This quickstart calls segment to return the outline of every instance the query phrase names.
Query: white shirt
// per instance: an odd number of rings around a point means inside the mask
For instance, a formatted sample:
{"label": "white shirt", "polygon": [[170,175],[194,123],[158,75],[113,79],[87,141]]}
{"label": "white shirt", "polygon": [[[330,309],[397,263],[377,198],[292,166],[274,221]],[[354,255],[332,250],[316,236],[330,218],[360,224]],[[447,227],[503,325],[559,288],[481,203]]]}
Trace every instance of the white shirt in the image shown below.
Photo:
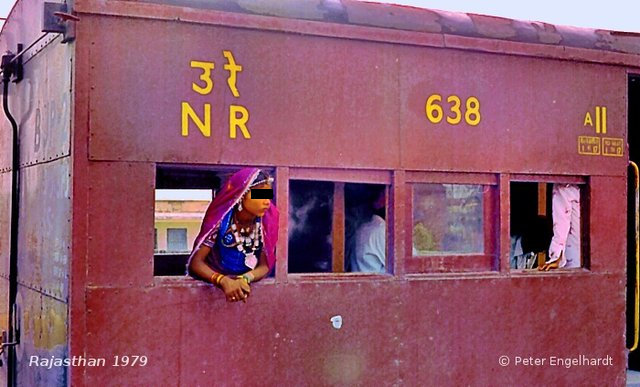
{"label": "white shirt", "polygon": [[578,185],[568,184],[554,184],[552,194],[553,237],[549,249],[549,258],[548,262],[554,262],[560,258],[559,267],[577,268],[581,266],[580,239],[580,191]]}
{"label": "white shirt", "polygon": [[369,222],[362,224],[356,233],[355,240],[355,254],[351,258],[351,267],[353,272],[374,272],[385,273],[385,252],[386,224],[384,219],[378,215],[374,215]]}

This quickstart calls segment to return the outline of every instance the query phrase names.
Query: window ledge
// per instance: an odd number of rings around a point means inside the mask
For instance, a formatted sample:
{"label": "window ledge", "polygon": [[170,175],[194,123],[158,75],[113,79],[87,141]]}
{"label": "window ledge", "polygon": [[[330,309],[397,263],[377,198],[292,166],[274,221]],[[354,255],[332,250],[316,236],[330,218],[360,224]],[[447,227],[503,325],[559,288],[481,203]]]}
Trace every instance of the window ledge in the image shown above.
{"label": "window ledge", "polygon": [[349,272],[347,273],[291,273],[287,275],[287,282],[324,282],[347,281],[374,280],[392,280],[398,278],[388,273],[355,273]]}
{"label": "window ledge", "polygon": [[[155,276],[154,279],[154,286],[168,286],[191,287],[212,287],[213,285],[200,280],[193,279],[192,277],[186,276]],[[274,285],[276,281],[274,278],[266,278],[251,285],[259,286],[266,285]]]}
{"label": "window ledge", "polygon": [[546,271],[538,271],[536,267],[536,269],[515,269],[510,271],[510,277],[527,277],[538,276],[553,277],[574,276],[578,275],[582,276],[595,274],[591,270],[584,268],[567,268],[557,269]]}

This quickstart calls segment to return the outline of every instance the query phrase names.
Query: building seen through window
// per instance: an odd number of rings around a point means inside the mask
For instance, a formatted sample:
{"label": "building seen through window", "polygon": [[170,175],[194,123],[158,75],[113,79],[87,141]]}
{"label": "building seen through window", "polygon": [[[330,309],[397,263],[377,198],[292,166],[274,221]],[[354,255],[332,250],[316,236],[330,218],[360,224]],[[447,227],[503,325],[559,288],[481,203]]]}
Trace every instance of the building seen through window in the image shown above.
{"label": "building seen through window", "polygon": [[170,275],[179,275],[184,274],[184,261],[191,251],[192,245],[199,231],[203,216],[211,200],[213,190],[200,190],[188,189],[184,190],[168,189],[157,189],[155,205],[155,230],[154,253],[156,257],[156,264],[162,261],[175,267],[174,271],[180,270],[180,272],[166,273]]}

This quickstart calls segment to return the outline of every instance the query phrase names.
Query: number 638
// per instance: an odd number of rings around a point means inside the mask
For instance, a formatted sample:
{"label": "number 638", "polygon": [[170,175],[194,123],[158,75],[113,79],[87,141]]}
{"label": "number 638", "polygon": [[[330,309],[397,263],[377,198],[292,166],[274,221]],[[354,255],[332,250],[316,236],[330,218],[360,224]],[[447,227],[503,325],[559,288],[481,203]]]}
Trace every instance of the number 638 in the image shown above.
{"label": "number 638", "polygon": [[[425,109],[426,115],[429,121],[435,124],[440,123],[445,116],[443,109],[441,105],[442,101],[442,96],[438,94],[431,94],[426,101]],[[480,101],[475,97],[472,96],[466,99],[465,106],[464,119],[467,124],[471,126],[475,126],[479,124],[481,119],[480,108]],[[451,95],[447,97],[446,101],[450,104],[448,113],[446,117],[447,123],[454,125],[458,124],[462,121],[461,100],[457,95]]]}

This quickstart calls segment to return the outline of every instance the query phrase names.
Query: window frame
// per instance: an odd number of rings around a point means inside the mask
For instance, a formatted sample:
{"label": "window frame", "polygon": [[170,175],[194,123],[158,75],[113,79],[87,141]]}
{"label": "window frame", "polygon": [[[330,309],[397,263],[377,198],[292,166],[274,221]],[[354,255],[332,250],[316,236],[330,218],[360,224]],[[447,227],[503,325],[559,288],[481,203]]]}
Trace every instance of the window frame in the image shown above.
{"label": "window frame", "polygon": [[[280,191],[276,204],[280,213],[280,233],[277,249],[280,253],[276,267],[276,282],[332,280],[340,279],[349,280],[370,278],[381,279],[393,277],[393,247],[391,233],[391,227],[387,227],[386,234],[386,252],[385,273],[372,273],[344,272],[345,248],[345,201],[344,188],[345,184],[372,184],[385,185],[387,194],[386,199],[387,217],[393,220],[393,203],[390,199],[393,188],[393,170],[370,170],[292,167],[278,167],[275,172],[279,182],[279,189],[287,192],[283,196]],[[292,273],[288,272],[289,255],[288,250],[289,185],[291,180],[318,181],[334,182],[334,194],[332,218],[332,272],[304,273]],[[340,265],[343,271],[334,271]]]}
{"label": "window frame", "polygon": [[[219,179],[217,189],[221,188],[224,178],[220,178],[221,175],[231,174],[247,166],[246,165],[236,164],[192,164],[159,162],[155,164],[155,175],[153,183],[153,192],[159,189],[203,189],[212,190],[212,199],[217,192],[210,184],[213,178]],[[192,280],[186,274],[186,265],[192,249],[189,238],[189,234],[187,230],[187,253],[158,252],[154,247],[151,251],[152,255],[153,278],[156,283],[181,283],[181,280],[192,284]],[[158,267],[168,266],[161,261],[177,259],[185,262],[179,262],[180,267],[185,267],[185,271],[180,274],[164,274]],[[276,176],[277,169],[274,165],[250,164],[253,167],[267,170],[272,176]],[[273,277],[262,279],[261,283],[274,283]],[[155,224],[155,205],[153,218]],[[197,175],[195,178],[189,175]],[[278,187],[276,183],[274,189]],[[200,172],[201,176],[197,176]]]}
{"label": "window frame", "polygon": [[[533,269],[512,269],[509,262],[509,243],[506,249],[506,262],[504,271],[519,275],[534,275],[569,274],[573,275],[582,272],[587,272],[591,270],[590,238],[591,234],[590,225],[590,216],[591,186],[589,176],[571,175],[537,174],[509,174],[507,180],[508,187],[514,182],[558,184],[575,184],[579,186],[580,192],[580,250],[581,266],[578,268],[561,268],[555,269],[549,272],[543,272]],[[511,192],[510,188],[508,190],[508,211],[510,217],[511,211],[510,200]],[[502,231],[506,233],[506,240],[510,240],[510,228],[508,224],[505,230]]]}
{"label": "window frame", "polygon": [[[460,172],[439,172],[407,171],[405,179],[406,190],[405,209],[405,241],[404,271],[408,274],[431,274],[497,271],[499,266],[498,243],[500,231],[499,214],[499,201],[500,191],[498,175],[490,173]],[[477,185],[487,186],[489,189],[483,192],[483,220],[484,250],[481,254],[475,253],[462,254],[448,253],[413,256],[413,186],[418,184],[444,184]]]}
{"label": "window frame", "polygon": [[[275,166],[260,166],[269,170],[275,178],[275,202],[280,212],[279,229],[279,239],[275,249],[278,257],[274,278],[266,278],[260,283],[273,284],[290,282],[347,281],[359,281],[366,280],[387,281],[403,278],[411,279],[485,275],[500,277],[504,275],[524,276],[575,275],[584,274],[590,271],[590,220],[589,215],[591,191],[590,175],[568,175],[480,172],[459,172],[376,169],[357,169]],[[288,273],[288,240],[289,180],[328,181],[342,185],[346,183],[363,184],[378,184],[387,186],[387,194],[386,273],[329,272],[325,273]],[[512,270],[509,266],[509,248],[510,186],[511,182],[571,183],[581,185],[581,251],[582,265],[581,270],[556,270],[546,273],[529,270]],[[442,254],[412,257],[413,203],[413,185],[421,183],[444,184],[477,184],[491,187],[485,194],[483,222],[485,241],[483,254]],[[155,168],[194,170],[230,171],[240,169],[243,165],[193,165],[158,163]],[[153,275],[156,283],[185,283],[193,285],[192,281],[181,275]],[[344,189],[341,202],[342,222],[344,222]],[[344,254],[344,223],[342,223],[342,238],[342,254]],[[158,188],[157,181],[154,181],[154,190]]]}

